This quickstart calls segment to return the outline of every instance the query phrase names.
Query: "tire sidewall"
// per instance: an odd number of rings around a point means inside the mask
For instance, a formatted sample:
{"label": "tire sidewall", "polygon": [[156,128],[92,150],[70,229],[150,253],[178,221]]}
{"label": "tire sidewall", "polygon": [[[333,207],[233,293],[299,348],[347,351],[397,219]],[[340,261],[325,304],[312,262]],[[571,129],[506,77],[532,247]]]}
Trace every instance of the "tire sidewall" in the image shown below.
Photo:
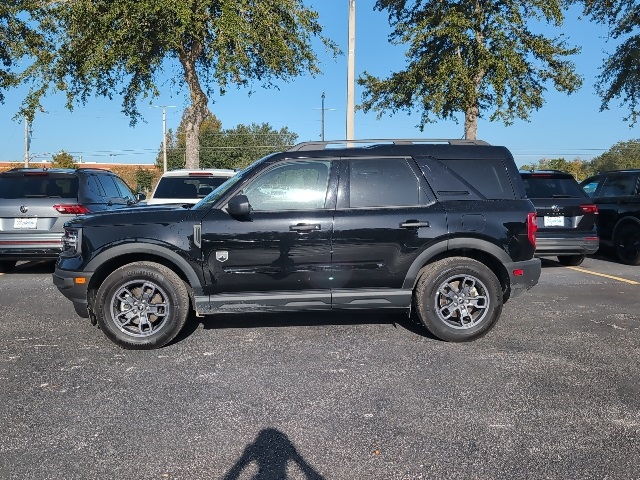
{"label": "tire sidewall", "polygon": [[[469,341],[480,337],[489,331],[497,321],[502,311],[502,294],[499,282],[494,274],[486,267],[478,262],[472,261],[460,260],[451,263],[441,270],[437,270],[421,279],[424,284],[421,295],[417,297],[419,316],[429,331],[440,339],[453,342],[460,342]],[[456,329],[447,325],[439,317],[436,311],[435,302],[439,287],[448,279],[457,275],[471,275],[484,284],[489,302],[489,308],[483,320],[476,326],[466,329]]]}
{"label": "tire sidewall", "polygon": [[[133,349],[149,349],[161,347],[172,340],[179,332],[184,324],[187,314],[176,287],[172,281],[155,266],[147,264],[138,264],[136,265],[128,265],[120,268],[107,277],[98,290],[94,305],[98,323],[102,331],[110,340],[124,348]],[[170,308],[170,315],[160,330],[148,336],[142,337],[133,337],[121,331],[116,324],[111,312],[111,305],[115,294],[122,286],[133,280],[147,280],[161,287],[167,295]]]}
{"label": "tire sidewall", "polygon": [[638,253],[632,258],[626,258],[620,249],[620,243],[624,238],[626,236],[635,232],[636,235],[640,234],[640,225],[632,224],[633,223],[628,223],[621,226],[616,234],[616,240],[615,245],[616,253],[618,258],[623,264],[632,265],[640,265],[640,253]]}

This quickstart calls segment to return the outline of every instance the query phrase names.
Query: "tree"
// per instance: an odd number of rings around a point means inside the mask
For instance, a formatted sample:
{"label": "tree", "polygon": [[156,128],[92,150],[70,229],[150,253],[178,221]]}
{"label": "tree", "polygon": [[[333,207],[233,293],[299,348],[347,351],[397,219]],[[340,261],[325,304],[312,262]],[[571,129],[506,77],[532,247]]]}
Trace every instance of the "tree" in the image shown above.
{"label": "tree", "polygon": [[[44,35],[33,27],[39,16],[41,2],[37,0],[3,0],[0,4],[0,103],[4,103],[4,91],[18,85],[27,76],[33,73],[32,67],[22,67],[21,63],[25,58],[38,52],[42,52],[42,59],[46,60],[45,52],[53,46],[47,42]],[[30,103],[33,99],[27,98],[25,103]],[[33,120],[33,115],[28,115],[29,120]],[[32,112],[36,107],[32,105]]]}
{"label": "tree", "polygon": [[606,152],[601,155],[594,158],[591,162],[591,167],[594,173],[597,173],[609,170],[622,169],[640,168],[640,139],[636,139],[617,143]]}
{"label": "tree", "polygon": [[521,168],[524,170],[534,171],[539,170],[558,170],[572,174],[578,181],[585,179],[593,173],[590,162],[577,158],[571,161],[569,161],[563,158],[559,158],[555,159],[542,159],[535,163],[525,165]]}
{"label": "tree", "polygon": [[585,14],[590,15],[596,22],[609,24],[610,30],[611,39],[622,41],[605,61],[596,83],[596,90],[602,98],[601,111],[606,110],[611,102],[618,98],[621,106],[625,105],[629,106],[629,115],[623,119],[629,122],[631,126],[635,125],[640,117],[640,3],[636,0],[583,0],[585,5]]}
{"label": "tree", "polygon": [[[222,130],[220,121],[213,117],[204,122],[200,132],[200,141],[201,157],[200,168],[242,168],[270,153],[284,150],[295,143],[298,136],[284,127],[279,130],[274,129],[268,123],[245,125],[241,124],[231,129]],[[168,135],[167,159],[168,169],[184,168],[184,157],[185,147],[182,120],[175,135],[170,131]],[[161,169],[163,164],[162,150],[160,150],[156,162],[156,166]]]}
{"label": "tree", "polygon": [[38,58],[54,55],[50,62],[37,62],[38,70],[29,78],[37,83],[31,95],[38,98],[53,88],[66,92],[68,109],[85,102],[93,94],[110,97],[117,94],[123,97],[123,111],[134,125],[140,116],[136,102],[142,99],[159,97],[159,87],[168,71],[175,86],[188,89],[190,104],[186,109],[184,129],[187,167],[196,168],[199,164],[199,147],[198,136],[202,123],[209,115],[208,101],[210,96],[224,93],[231,86],[252,87],[254,81],[266,87],[275,87],[276,80],[288,80],[305,72],[315,75],[320,72],[318,59],[312,49],[312,39],[317,38],[336,55],[340,52],[333,42],[323,36],[316,12],[304,6],[303,0],[248,1],[244,0],[76,0],[51,2],[45,8],[47,21],[39,25],[54,40],[55,46],[42,52]]}
{"label": "tree", "polygon": [[67,152],[63,150],[56,154],[52,156],[52,160],[51,165],[52,168],[77,168],[77,166],[72,155]]}
{"label": "tree", "polygon": [[147,168],[142,168],[139,165],[134,174],[136,185],[136,191],[148,193],[152,189],[153,183],[155,179],[153,173]]}
{"label": "tree", "polygon": [[390,37],[391,43],[408,44],[406,68],[382,80],[366,72],[357,81],[364,88],[363,103],[358,107],[367,112],[374,109],[380,117],[385,111],[393,114],[399,111],[421,111],[420,128],[439,119],[450,119],[456,121],[459,114],[464,113],[464,138],[477,139],[477,120],[490,110],[489,119],[509,125],[517,118],[528,120],[530,112],[540,108],[544,103],[543,95],[550,81],[558,91],[572,93],[581,86],[582,80],[575,72],[575,66],[568,58],[580,49],[568,47],[563,37],[548,38],[531,30],[537,19],[559,26],[563,22],[562,0],[500,1],[436,0],[377,0],[375,9],[388,11],[390,23],[394,29]]}

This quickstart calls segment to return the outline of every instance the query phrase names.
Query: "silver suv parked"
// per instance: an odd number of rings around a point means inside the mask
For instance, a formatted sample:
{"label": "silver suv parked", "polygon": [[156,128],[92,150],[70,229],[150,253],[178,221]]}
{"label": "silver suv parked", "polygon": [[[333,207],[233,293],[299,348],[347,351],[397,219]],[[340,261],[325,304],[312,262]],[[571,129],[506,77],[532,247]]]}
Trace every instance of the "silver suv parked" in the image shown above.
{"label": "silver suv parked", "polygon": [[0,272],[6,272],[13,268],[18,260],[56,259],[61,250],[64,223],[71,218],[84,214],[116,209],[136,204],[139,199],[121,178],[107,170],[91,168],[65,169],[21,169],[0,172]]}

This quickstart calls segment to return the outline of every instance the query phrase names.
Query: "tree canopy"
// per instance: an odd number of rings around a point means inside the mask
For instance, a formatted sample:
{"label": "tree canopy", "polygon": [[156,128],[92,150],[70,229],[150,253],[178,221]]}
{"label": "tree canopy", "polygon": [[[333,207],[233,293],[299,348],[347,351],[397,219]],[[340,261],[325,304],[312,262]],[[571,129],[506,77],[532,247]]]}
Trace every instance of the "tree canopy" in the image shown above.
{"label": "tree canopy", "polygon": [[[213,115],[205,120],[199,134],[201,154],[200,168],[222,168],[237,169],[245,167],[267,154],[284,150],[291,145],[295,144],[298,136],[285,127],[277,131],[267,123],[246,125],[241,124],[231,129],[221,129],[221,123]],[[169,132],[167,142],[167,162],[168,170],[180,168],[185,168],[185,137],[183,133],[183,119],[176,133]],[[163,169],[163,159],[161,149],[156,160],[156,165],[159,169]]]}
{"label": "tree canopy", "polygon": [[435,0],[377,0],[376,9],[388,11],[392,31],[390,42],[408,45],[406,68],[382,80],[366,72],[357,80],[365,89],[361,106],[364,111],[375,110],[380,115],[400,111],[421,112],[420,128],[439,119],[457,120],[458,114],[465,114],[464,138],[477,139],[477,119],[486,116],[492,121],[500,120],[509,126],[516,118],[528,120],[530,112],[543,106],[545,92],[549,83],[559,91],[571,93],[577,90],[582,82],[569,58],[580,50],[569,46],[563,36],[549,38],[532,30],[535,19],[560,27],[563,21],[563,0],[501,1]]}
{"label": "tree canopy", "polygon": [[611,38],[620,42],[613,53],[606,58],[596,83],[596,90],[602,99],[601,110],[606,110],[613,101],[618,100],[620,105],[629,107],[629,115],[623,119],[634,126],[640,117],[640,3],[636,0],[584,0],[586,14],[591,16],[596,22],[609,24]]}
{"label": "tree canopy", "polygon": [[52,160],[51,165],[52,168],[76,168],[77,166],[74,160],[74,157],[69,153],[63,150],[52,156]]}
{"label": "tree canopy", "polygon": [[535,163],[525,165],[521,168],[527,170],[536,170],[555,169],[564,171],[573,174],[576,179],[581,180],[598,173],[609,170],[640,168],[640,139],[618,142],[607,151],[589,161],[575,159],[572,161],[568,161],[563,158],[555,159],[542,159]]}
{"label": "tree canopy", "polygon": [[277,87],[276,81],[287,80],[306,72],[316,76],[320,71],[319,61],[311,45],[317,38],[336,55],[339,51],[333,42],[323,36],[317,13],[304,6],[303,0],[246,1],[242,0],[74,0],[45,2],[38,15],[40,32],[52,41],[35,52],[34,69],[27,75],[33,86],[24,111],[32,114],[42,96],[52,89],[66,92],[68,109],[86,102],[93,95],[108,97],[121,96],[123,111],[135,123],[140,117],[138,106],[141,100],[148,100],[160,96],[160,85],[169,77],[175,90],[187,89],[189,93],[189,104],[185,111],[186,165],[194,169],[199,163],[198,134],[202,123],[210,114],[208,105],[210,96],[221,95],[232,86],[254,88],[254,83],[267,87]]}

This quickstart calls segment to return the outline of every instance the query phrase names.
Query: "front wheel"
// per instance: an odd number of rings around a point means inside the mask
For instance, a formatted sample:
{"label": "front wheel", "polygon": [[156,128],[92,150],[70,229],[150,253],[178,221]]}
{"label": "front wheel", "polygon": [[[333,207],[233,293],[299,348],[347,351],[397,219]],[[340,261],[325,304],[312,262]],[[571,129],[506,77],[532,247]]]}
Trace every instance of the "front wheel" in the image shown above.
{"label": "front wheel", "polygon": [[503,301],[501,285],[496,276],[487,266],[473,259],[458,257],[452,257],[435,262],[423,268],[414,292],[418,316],[423,324],[433,334],[444,341],[461,342],[473,340],[487,333],[497,321],[501,313]]}
{"label": "front wheel", "polygon": [[107,277],[98,290],[94,304],[97,321],[101,329],[110,340],[126,349],[148,349],[159,348],[174,339],[184,325],[188,314],[189,298],[186,286],[180,277],[170,269],[160,264],[149,262],[136,262],[119,268]]}
{"label": "front wheel", "polygon": [[640,265],[640,225],[629,223],[628,224],[621,226],[616,235],[615,247],[618,258],[622,263],[629,265]]}

